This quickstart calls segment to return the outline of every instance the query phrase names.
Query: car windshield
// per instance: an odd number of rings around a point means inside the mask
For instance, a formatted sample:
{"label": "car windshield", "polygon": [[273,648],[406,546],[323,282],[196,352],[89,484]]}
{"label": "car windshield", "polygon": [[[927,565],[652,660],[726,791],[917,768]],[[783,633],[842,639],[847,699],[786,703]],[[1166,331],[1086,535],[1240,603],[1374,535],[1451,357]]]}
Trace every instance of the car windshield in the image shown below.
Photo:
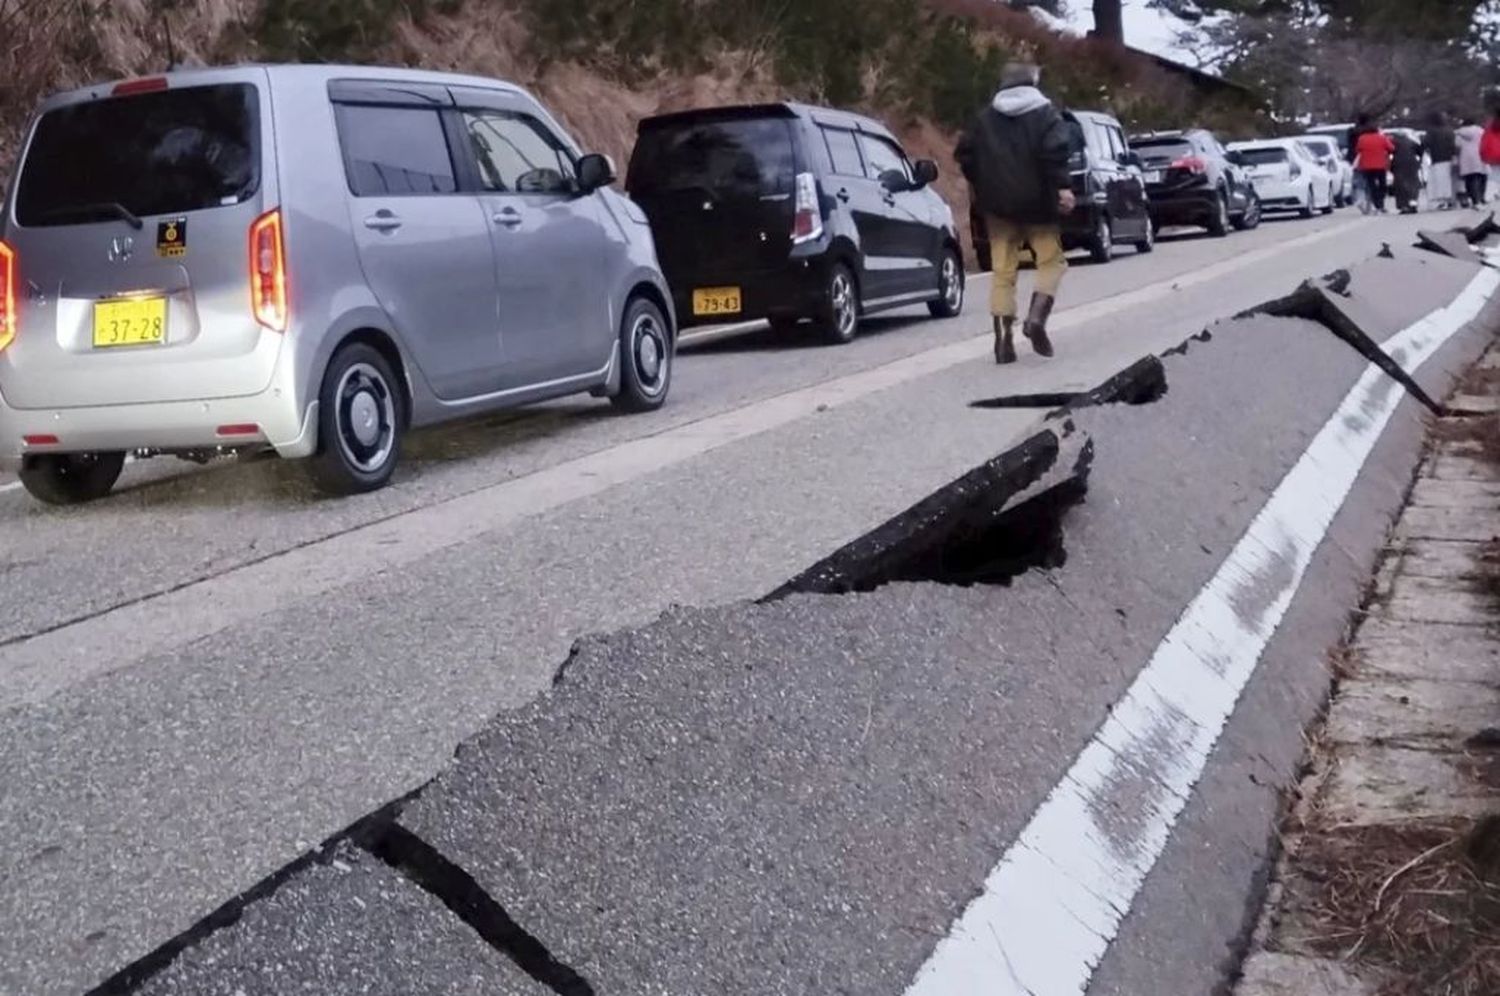
{"label": "car windshield", "polygon": [[256,89],[246,83],[179,88],[73,104],[47,112],[38,123],[21,172],[16,202],[17,221],[24,226],[60,225],[108,219],[174,214],[239,203],[253,195],[260,184]]}
{"label": "car windshield", "polygon": [[632,195],[645,197],[683,191],[701,191],[723,198],[787,194],[792,190],[796,174],[790,119],[777,117],[733,119],[672,121],[646,125],[642,130],[631,163],[627,184]]}
{"label": "car windshield", "polygon": [[1304,140],[1301,144],[1313,155],[1317,157],[1325,157],[1332,156],[1336,154],[1333,143],[1329,140],[1323,139],[1317,140]]}
{"label": "car windshield", "polygon": [[1193,154],[1192,146],[1188,141],[1181,139],[1145,139],[1141,140],[1132,140],[1131,147],[1146,163],[1161,163],[1173,161]]}
{"label": "car windshield", "polygon": [[1288,150],[1277,147],[1264,147],[1262,148],[1248,148],[1239,150],[1239,156],[1242,163],[1249,166],[1275,164],[1288,162],[1290,157]]}

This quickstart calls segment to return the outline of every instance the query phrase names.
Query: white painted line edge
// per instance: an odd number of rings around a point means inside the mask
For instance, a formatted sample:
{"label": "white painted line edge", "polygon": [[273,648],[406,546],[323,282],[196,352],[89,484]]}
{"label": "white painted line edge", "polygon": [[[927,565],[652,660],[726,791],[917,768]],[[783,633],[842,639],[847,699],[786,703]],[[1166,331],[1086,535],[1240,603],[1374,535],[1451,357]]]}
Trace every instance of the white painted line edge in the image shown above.
{"label": "white painted line edge", "polygon": [[[1372,364],[1276,489],[1218,571],[1179,618],[1127,692],[988,877],[981,894],[965,910],[910,984],[906,996],[1081,996],[1150,872],[1160,858],[1226,724],[1301,583],[1312,559],[1403,396]],[[1500,274],[1487,269],[1476,276],[1452,303],[1400,332],[1385,345],[1406,350],[1407,369],[1414,372],[1461,328],[1473,320],[1500,285]],[[1237,589],[1285,574],[1270,604],[1252,619],[1234,609]]]}

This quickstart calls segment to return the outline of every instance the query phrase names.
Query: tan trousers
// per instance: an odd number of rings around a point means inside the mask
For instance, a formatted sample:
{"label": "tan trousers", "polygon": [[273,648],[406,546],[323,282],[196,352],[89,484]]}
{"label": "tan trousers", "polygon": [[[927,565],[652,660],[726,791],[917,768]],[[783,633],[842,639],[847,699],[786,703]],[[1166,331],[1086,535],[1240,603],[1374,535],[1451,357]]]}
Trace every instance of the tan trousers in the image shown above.
{"label": "tan trousers", "polygon": [[1036,291],[1056,297],[1068,266],[1062,245],[1060,227],[1056,225],[1026,225],[995,218],[986,218],[993,272],[991,299],[991,313],[998,317],[1017,317],[1017,278],[1023,250],[1029,244],[1035,256],[1037,272]]}

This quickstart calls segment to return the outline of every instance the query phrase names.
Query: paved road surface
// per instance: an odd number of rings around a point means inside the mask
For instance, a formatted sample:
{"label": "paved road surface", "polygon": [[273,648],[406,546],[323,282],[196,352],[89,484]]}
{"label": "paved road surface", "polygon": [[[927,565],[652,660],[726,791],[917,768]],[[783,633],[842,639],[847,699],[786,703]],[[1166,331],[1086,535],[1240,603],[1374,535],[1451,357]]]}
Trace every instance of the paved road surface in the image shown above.
{"label": "paved road surface", "polygon": [[[647,622],[673,603],[707,606],[756,597],[1016,441],[1037,413],[971,410],[963,402],[999,394],[1084,388],[1238,310],[1286,292],[1301,279],[1370,257],[1381,241],[1408,244],[1417,222],[1341,215],[1309,222],[1274,222],[1234,239],[1167,238],[1152,256],[1121,255],[1110,267],[1076,266],[1057,322],[1060,358],[1001,370],[988,363],[980,282],[964,317],[942,323],[911,315],[876,320],[856,343],[836,350],[756,332],[689,344],[680,357],[672,403],[658,415],[619,419],[596,401],[572,401],[417,435],[395,485],[380,494],[339,502],[314,499],[291,467],[269,462],[190,468],[154,460],[130,466],[117,496],[88,509],[48,510],[0,481],[0,755],[7,759],[0,791],[0,926],[0,992],[72,992],[97,982],[360,816],[429,779],[490,715],[534,699],[579,637]],[[1046,729],[1064,722],[1065,696],[1039,698],[1033,722]]]}

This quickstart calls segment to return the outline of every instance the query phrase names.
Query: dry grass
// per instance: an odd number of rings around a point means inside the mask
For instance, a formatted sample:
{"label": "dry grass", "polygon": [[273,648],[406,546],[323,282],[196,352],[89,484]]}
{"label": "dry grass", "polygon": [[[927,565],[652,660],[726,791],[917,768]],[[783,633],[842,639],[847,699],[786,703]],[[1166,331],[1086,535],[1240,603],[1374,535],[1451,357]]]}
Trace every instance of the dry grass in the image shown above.
{"label": "dry grass", "polygon": [[1493,996],[1500,991],[1500,817],[1490,817],[1475,824],[1421,823],[1400,827],[1328,827],[1311,829],[1303,841],[1287,893],[1308,933],[1298,939],[1327,957],[1379,966],[1387,980],[1379,996]]}

